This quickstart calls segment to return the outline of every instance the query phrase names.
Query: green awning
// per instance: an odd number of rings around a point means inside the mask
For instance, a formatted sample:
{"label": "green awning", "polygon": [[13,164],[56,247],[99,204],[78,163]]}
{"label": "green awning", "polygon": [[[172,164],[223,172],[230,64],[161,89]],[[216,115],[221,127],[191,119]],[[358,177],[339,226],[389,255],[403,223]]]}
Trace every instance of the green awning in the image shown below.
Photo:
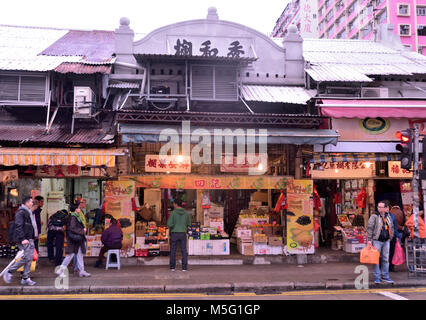
{"label": "green awning", "polygon": [[[321,129],[297,129],[275,128],[243,128],[211,127],[191,126],[189,131],[192,136],[197,135],[198,139],[191,143],[198,143],[200,136],[205,136],[210,135],[212,144],[214,141],[213,136],[220,134],[223,136],[233,136],[235,145],[239,136],[246,136],[254,132],[257,144],[259,140],[259,136],[264,136],[264,132],[266,132],[268,144],[280,144],[311,145],[318,144],[322,145],[331,144],[336,145],[339,135],[335,130]],[[122,143],[144,143],[142,142],[155,143],[160,142],[159,139],[161,133],[174,136],[178,135],[181,142],[182,132],[182,127],[174,125],[135,124],[120,124],[119,129],[119,134],[121,135]]]}

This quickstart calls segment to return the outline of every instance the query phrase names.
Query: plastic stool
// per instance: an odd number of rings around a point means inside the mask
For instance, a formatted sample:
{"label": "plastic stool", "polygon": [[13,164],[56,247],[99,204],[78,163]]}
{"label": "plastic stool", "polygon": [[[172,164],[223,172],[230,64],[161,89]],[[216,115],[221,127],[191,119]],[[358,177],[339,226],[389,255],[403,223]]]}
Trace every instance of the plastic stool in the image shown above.
{"label": "plastic stool", "polygon": [[[107,271],[109,267],[117,267],[119,271],[120,269],[120,250],[118,249],[110,249],[112,250],[108,250],[107,255],[106,269]],[[117,261],[115,263],[111,262],[110,263],[110,258],[112,254],[115,254],[116,258]]]}

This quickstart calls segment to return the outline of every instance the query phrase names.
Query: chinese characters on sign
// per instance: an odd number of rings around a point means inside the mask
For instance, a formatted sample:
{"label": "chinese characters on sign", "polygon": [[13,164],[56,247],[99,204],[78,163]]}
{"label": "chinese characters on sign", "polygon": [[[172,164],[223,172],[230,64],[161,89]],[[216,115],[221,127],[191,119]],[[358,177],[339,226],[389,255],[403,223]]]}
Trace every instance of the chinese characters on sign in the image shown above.
{"label": "chinese characters on sign", "polygon": [[99,177],[109,176],[113,172],[109,172],[109,168],[107,169],[95,167],[90,167],[86,168],[80,167],[76,165],[66,166],[61,165],[53,166],[43,165],[45,166],[38,166],[35,175],[37,177],[67,178],[80,177],[84,176]]}
{"label": "chinese characters on sign", "polygon": [[306,3],[304,7],[305,14],[304,19],[304,23],[305,27],[304,28],[304,32],[312,33],[311,32],[311,22],[312,22],[310,17],[311,15],[311,7],[309,3]]}
{"label": "chinese characters on sign", "polygon": [[375,162],[330,162],[322,163],[316,167],[312,171],[312,178],[331,178],[329,177],[338,178],[362,178],[373,177],[375,174]]}
{"label": "chinese characters on sign", "polygon": [[413,176],[412,172],[409,171],[402,168],[401,169],[401,165],[400,161],[388,161],[388,176],[391,177],[397,177],[402,178],[411,179]]}
{"label": "chinese characters on sign", "polygon": [[[193,43],[185,39],[177,39],[176,44],[173,48],[175,49],[175,56],[193,56]],[[226,56],[232,58],[238,58],[245,54],[244,48],[239,41],[234,41],[229,44],[228,51]],[[202,42],[201,46],[199,50],[202,53],[201,56],[208,57],[214,57],[218,56],[219,52],[219,48],[212,48],[212,42],[209,40],[205,40],[207,41]]]}
{"label": "chinese characters on sign", "polygon": [[18,170],[11,170],[9,171],[0,171],[0,182],[5,183],[10,182],[8,181],[13,181],[18,180]]}
{"label": "chinese characters on sign", "polygon": [[176,173],[191,173],[191,162],[190,157],[180,156],[168,156],[150,155],[146,155],[145,160],[145,172],[153,172]]}

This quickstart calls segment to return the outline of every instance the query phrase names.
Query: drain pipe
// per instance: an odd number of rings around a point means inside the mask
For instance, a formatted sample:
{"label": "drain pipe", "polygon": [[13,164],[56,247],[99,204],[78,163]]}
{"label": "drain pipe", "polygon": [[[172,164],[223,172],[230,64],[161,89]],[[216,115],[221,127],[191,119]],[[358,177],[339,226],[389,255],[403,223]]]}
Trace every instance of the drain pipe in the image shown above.
{"label": "drain pipe", "polygon": [[129,63],[117,61],[113,64],[120,66],[138,70],[143,71],[143,75],[144,75],[141,86],[141,90],[140,93],[143,94],[145,89],[147,74],[147,69],[141,66],[136,64]]}

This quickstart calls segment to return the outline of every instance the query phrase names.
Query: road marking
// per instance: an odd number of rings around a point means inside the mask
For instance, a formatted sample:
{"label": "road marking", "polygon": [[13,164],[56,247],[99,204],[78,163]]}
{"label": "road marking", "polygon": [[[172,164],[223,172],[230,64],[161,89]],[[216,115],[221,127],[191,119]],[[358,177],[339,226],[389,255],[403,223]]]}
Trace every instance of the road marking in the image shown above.
{"label": "road marking", "polygon": [[[54,294],[50,295],[46,294],[39,295],[35,294],[15,295],[0,295],[0,300],[21,300],[28,299],[32,300],[39,299],[114,299],[118,298],[137,299],[153,299],[182,298],[218,298],[241,297],[260,297],[255,292],[239,292],[228,295],[212,295],[197,293],[161,293],[151,294],[147,293],[133,294],[120,294],[116,293],[98,294],[94,293],[80,294]],[[260,296],[265,297],[292,296],[303,296],[326,295],[342,295],[365,294],[380,294],[385,295],[392,294],[393,298],[399,297],[402,300],[408,300],[394,293],[422,293],[426,292],[426,288],[391,288],[389,289],[378,289],[356,290],[329,290],[307,291],[291,291],[273,294],[262,294]]]}
{"label": "road marking", "polygon": [[395,294],[391,292],[380,292],[378,293],[384,296],[388,297],[394,300],[408,300],[408,299],[399,295]]}

